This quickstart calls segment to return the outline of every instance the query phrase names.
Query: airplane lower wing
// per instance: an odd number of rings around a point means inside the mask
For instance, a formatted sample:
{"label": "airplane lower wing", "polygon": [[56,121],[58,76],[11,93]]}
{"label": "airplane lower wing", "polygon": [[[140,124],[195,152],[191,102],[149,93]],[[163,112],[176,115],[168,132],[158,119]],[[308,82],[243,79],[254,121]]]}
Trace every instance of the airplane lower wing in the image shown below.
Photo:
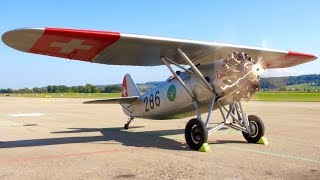
{"label": "airplane lower wing", "polygon": [[179,47],[191,60],[195,64],[202,63],[200,64],[210,63],[216,60],[224,59],[230,54],[234,52],[245,52],[255,60],[259,60],[263,68],[279,68],[290,67],[310,61],[314,60],[318,57],[310,54],[254,47],[220,43],[179,39],[150,36],[127,34],[115,32],[53,28],[31,28],[27,29],[18,29],[6,32],[2,37],[2,41],[7,45],[15,49],[25,52],[78,60],[95,63],[118,65],[150,66],[163,65],[160,57],[166,57],[179,64],[186,64],[177,51]]}
{"label": "airplane lower wing", "polygon": [[113,98],[107,99],[95,100],[83,102],[85,104],[129,104],[133,103],[139,99],[139,97],[137,96],[132,96],[130,97]]}

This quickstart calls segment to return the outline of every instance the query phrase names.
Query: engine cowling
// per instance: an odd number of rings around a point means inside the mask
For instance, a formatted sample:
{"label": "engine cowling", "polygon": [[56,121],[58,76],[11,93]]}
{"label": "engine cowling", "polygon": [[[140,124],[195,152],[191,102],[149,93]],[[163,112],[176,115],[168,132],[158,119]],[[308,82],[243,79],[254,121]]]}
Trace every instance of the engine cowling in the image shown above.
{"label": "engine cowling", "polygon": [[227,58],[223,60],[214,62],[216,76],[214,84],[215,90],[218,96],[224,96],[234,92],[235,98],[239,100],[242,99],[248,101],[252,96],[259,88],[260,80],[259,76],[263,73],[263,69],[260,65],[258,61],[253,59],[245,53],[234,52],[229,54]]}

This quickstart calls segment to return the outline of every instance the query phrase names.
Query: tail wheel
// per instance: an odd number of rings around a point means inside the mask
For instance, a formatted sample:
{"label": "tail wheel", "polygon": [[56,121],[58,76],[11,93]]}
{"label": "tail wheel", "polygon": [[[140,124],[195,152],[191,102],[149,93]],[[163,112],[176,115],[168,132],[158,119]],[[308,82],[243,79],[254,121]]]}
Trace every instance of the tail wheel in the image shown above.
{"label": "tail wheel", "polygon": [[188,145],[191,149],[196,150],[200,149],[200,148],[203,144],[207,142],[208,134],[208,132],[205,125],[202,121],[195,118],[193,119],[192,119],[186,124],[185,131],[185,138]]}
{"label": "tail wheel", "polygon": [[248,117],[249,125],[251,132],[251,134],[244,132],[242,132],[243,135],[246,140],[250,143],[257,143],[261,137],[263,137],[265,132],[265,128],[263,123],[261,119],[257,116],[253,115],[249,115]]}

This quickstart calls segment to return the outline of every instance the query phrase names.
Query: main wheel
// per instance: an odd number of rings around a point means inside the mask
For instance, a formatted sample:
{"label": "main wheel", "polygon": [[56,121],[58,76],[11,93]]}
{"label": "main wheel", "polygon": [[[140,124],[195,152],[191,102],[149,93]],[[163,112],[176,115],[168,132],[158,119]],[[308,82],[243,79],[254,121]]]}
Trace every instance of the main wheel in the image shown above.
{"label": "main wheel", "polygon": [[186,124],[185,131],[185,138],[188,145],[191,149],[195,150],[199,150],[202,145],[207,142],[208,134],[208,132],[205,125],[202,121],[195,118],[193,119],[192,119]]}
{"label": "main wheel", "polygon": [[258,116],[254,115],[250,115],[248,116],[249,126],[251,130],[251,134],[244,132],[242,132],[243,135],[246,140],[250,143],[257,143],[261,137],[263,137],[265,132],[265,128],[263,123],[261,119]]}

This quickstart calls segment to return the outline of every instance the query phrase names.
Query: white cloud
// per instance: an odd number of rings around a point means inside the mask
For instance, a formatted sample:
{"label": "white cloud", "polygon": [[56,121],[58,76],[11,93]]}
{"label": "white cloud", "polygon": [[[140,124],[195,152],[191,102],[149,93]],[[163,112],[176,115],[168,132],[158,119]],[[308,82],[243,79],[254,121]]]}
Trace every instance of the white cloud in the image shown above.
{"label": "white cloud", "polygon": [[261,45],[261,47],[266,48],[268,48],[268,41],[266,40],[262,40]]}
{"label": "white cloud", "polygon": [[272,48],[272,41],[269,39],[263,39],[261,42],[261,47],[266,48]]}
{"label": "white cloud", "polygon": [[263,75],[261,76],[264,77],[273,77],[290,76],[295,76],[307,74],[307,73],[303,71],[299,71],[293,68],[279,68],[277,69],[266,69]]}

